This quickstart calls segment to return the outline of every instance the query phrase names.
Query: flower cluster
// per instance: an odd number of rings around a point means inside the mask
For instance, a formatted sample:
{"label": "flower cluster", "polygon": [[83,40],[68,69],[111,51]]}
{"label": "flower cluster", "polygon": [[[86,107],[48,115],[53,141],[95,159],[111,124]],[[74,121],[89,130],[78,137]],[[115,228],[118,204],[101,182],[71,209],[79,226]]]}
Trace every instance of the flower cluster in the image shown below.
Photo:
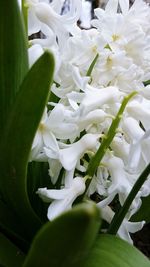
{"label": "flower cluster", "polygon": [[[133,5],[129,8],[129,0],[109,0],[104,11],[98,7],[95,11],[95,18],[91,22],[91,29],[87,30],[81,29],[78,25],[82,4],[80,0],[70,0],[70,8],[67,13],[62,13],[64,1],[54,0],[50,3],[46,0],[26,0],[29,12],[28,23],[29,36],[38,32],[39,38],[30,39],[29,58],[30,67],[45,50],[49,50],[54,54],[56,63],[51,95],[34,140],[30,157],[30,161],[45,161],[49,163],[49,178],[54,185],[53,189],[39,188],[37,194],[45,201],[50,203],[48,210],[48,218],[51,220],[65,210],[70,209],[76,198],[83,194],[88,197],[98,193],[97,205],[101,208],[104,218],[109,224],[114,214],[115,206],[112,201],[116,199],[122,206],[139,175],[149,162],[150,154],[150,130],[149,126],[150,116],[150,85],[144,86],[144,82],[150,79],[150,8],[143,0],[135,0]],[[88,188],[86,188],[86,172],[89,162],[100,146],[108,131],[112,121],[115,117],[124,98],[136,90],[136,95],[131,99],[122,115],[120,123],[112,142],[105,152],[104,156],[99,164]],[[123,238],[131,242],[129,232],[134,232],[142,228],[144,222],[133,223],[128,221],[141,205],[141,198],[150,194],[150,179],[149,177],[137,195],[118,233]],[[61,182],[60,189],[55,189],[55,184],[61,176]]]}

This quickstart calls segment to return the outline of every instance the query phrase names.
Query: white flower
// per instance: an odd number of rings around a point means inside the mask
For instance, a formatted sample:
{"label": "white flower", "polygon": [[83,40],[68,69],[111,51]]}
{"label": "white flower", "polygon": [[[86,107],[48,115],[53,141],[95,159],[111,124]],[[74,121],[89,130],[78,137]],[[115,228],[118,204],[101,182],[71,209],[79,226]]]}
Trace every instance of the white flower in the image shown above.
{"label": "white flower", "polygon": [[37,60],[44,52],[42,47],[38,44],[36,44],[32,46],[28,49],[29,61],[29,66],[31,67]]}
{"label": "white flower", "polygon": [[[47,125],[58,139],[68,139],[76,137],[76,135],[78,128],[77,126],[71,118],[71,110],[70,110],[66,107],[60,103],[58,103],[49,114],[48,118]],[[70,116],[67,115],[69,114]]]}
{"label": "white flower", "polygon": [[140,90],[141,95],[145,98],[149,100],[150,100],[150,85],[148,85],[146,86]]}
{"label": "white flower", "polygon": [[81,23],[81,27],[82,27],[86,29],[91,27],[90,20],[91,22],[91,10],[92,6],[91,8],[91,3],[88,1],[83,0],[82,3],[82,11],[80,17]]}
{"label": "white flower", "polygon": [[78,128],[75,123],[67,122],[67,119],[65,122],[65,117],[66,111],[65,107],[61,104],[57,104],[52,111],[48,114],[47,109],[45,109],[42,119],[39,126],[32,146],[31,157],[32,160],[39,160],[40,156],[44,153],[44,147],[48,148],[52,148],[53,150],[58,151],[58,146],[56,138],[63,139],[67,139],[71,138],[76,137],[76,135]]}
{"label": "white flower", "polygon": [[[125,170],[123,161],[119,158],[112,156],[108,158],[106,163],[105,164],[110,175],[110,177],[108,176],[106,181],[106,185],[107,189],[105,192],[105,197],[107,193],[107,197],[104,198],[104,200],[100,201],[98,205],[103,208],[104,207],[112,202],[117,193],[119,197],[119,201],[122,207],[133,186],[137,178],[137,176],[136,175],[132,176],[128,174]],[[140,196],[141,196],[140,192],[139,192],[134,200],[131,205],[130,209],[130,213],[135,213],[140,206],[141,204]],[[100,188],[102,188],[101,184],[97,185],[98,190],[100,193]]]}
{"label": "white flower", "polygon": [[52,202],[49,207],[48,210],[47,216],[49,220],[52,220],[63,212],[70,209],[75,199],[80,195],[84,193],[85,189],[85,183],[84,179],[80,177],[75,177],[77,178],[74,178],[70,187],[68,188],[65,187],[65,188],[58,190],[49,189],[45,188],[39,188],[37,192],[40,197],[46,202]]}
{"label": "white flower", "polygon": [[[134,91],[138,92],[135,98],[130,100],[125,109],[115,136],[96,171],[89,188],[87,196],[97,192],[102,200],[98,204],[105,213],[104,217],[109,223],[113,216],[113,212],[108,206],[117,195],[119,203],[122,206],[141,172],[149,162],[150,154],[150,130],[149,126],[150,116],[150,86],[144,86],[144,82],[150,79],[150,8],[141,0],[135,0],[133,5],[129,8],[129,0],[109,0],[105,10],[99,8],[95,10],[97,18],[92,21],[93,29],[87,30],[82,30],[76,25],[80,15],[81,0],[70,0],[70,9],[66,12],[62,12],[64,0],[27,0],[29,11],[29,35],[38,32],[41,37],[30,40],[29,56],[30,66],[45,50],[52,51],[55,57],[56,65],[53,84],[51,89],[56,98],[50,98],[50,110],[45,112],[38,128],[32,147],[31,160],[49,161],[49,173],[51,181],[54,185],[63,170],[60,190],[42,188],[37,191],[42,198],[51,203],[48,212],[48,218],[51,219],[71,207],[76,197],[85,191],[85,180],[79,177],[74,178],[78,172],[86,172],[91,156],[98,150],[102,138],[107,134],[113,118],[115,117],[121,105],[123,98]],[[129,212],[118,232],[120,236],[131,242],[129,232],[134,232],[141,228],[144,222],[132,223],[127,220],[137,211],[141,204],[141,197],[149,195],[150,176],[149,176],[131,205]]]}
{"label": "white flower", "polygon": [[78,162],[82,157],[85,153],[86,151],[96,149],[97,147],[99,136],[99,135],[90,134],[86,134],[78,141],[70,145],[65,145],[66,148],[60,149],[59,149],[58,145],[57,147],[55,150],[55,152],[53,149],[47,148],[44,149],[47,156],[49,158],[59,159],[59,160],[64,168],[68,171],[70,171],[76,167]]}
{"label": "white flower", "polygon": [[119,91],[117,87],[114,87],[110,86],[105,88],[99,89],[93,87],[89,85],[88,85],[85,92],[85,95],[82,102],[80,106],[82,116],[89,112],[95,109],[100,108],[105,104],[111,104],[109,103],[119,102],[120,100],[121,93]]}
{"label": "white flower", "polygon": [[125,135],[125,137],[129,143],[133,143],[140,139],[143,136],[144,132],[142,128],[140,127],[139,122],[132,117],[130,116],[131,117],[127,117],[123,119],[121,124],[123,132]]}
{"label": "white flower", "polygon": [[86,115],[82,116],[80,116],[79,121],[77,123],[80,130],[80,132],[87,128],[90,125],[95,124],[99,124],[103,122],[107,117],[109,117],[109,115],[108,115],[101,109],[96,109],[90,112]]}
{"label": "white flower", "polygon": [[[150,13],[149,9],[144,2],[140,0],[135,2],[129,10],[129,1],[125,0],[117,1],[109,0],[107,5],[105,11],[104,11],[99,8],[95,9],[95,13],[98,19],[93,20],[92,24],[99,30],[102,36],[107,42],[110,48],[114,51],[120,50],[125,51],[127,55],[133,59],[137,64],[143,64],[143,59],[147,55],[148,57],[147,49],[149,45],[148,39],[145,34],[145,33],[148,28],[148,20]],[[122,13],[117,14],[118,1],[121,7]],[[146,23],[141,22],[141,10],[142,12],[142,19]]]}
{"label": "white flower", "polygon": [[111,148],[112,148],[115,155],[116,156],[120,158],[124,161],[125,165],[127,163],[129,154],[130,146],[126,140],[125,140],[124,136],[118,134],[118,135],[115,136],[111,144]]}
{"label": "white flower", "polygon": [[128,105],[127,110],[131,116],[135,118],[139,123],[140,120],[142,124],[146,130],[148,130],[150,126],[149,124],[150,112],[150,106],[149,102],[147,107],[145,104],[146,99],[145,101],[144,101],[140,103],[136,101],[133,101]]}
{"label": "white flower", "polygon": [[149,130],[144,133],[143,133],[142,137],[132,144],[130,147],[128,162],[126,166],[126,169],[128,169],[128,172],[135,173],[140,173],[144,169],[145,163],[146,165],[149,163],[150,155],[150,130]]}
{"label": "white flower", "polygon": [[[128,218],[125,218],[122,223],[117,233],[118,236],[130,243],[133,244],[133,242],[130,236],[130,233],[134,233],[141,230],[143,226],[145,223],[144,221],[138,222],[132,222],[128,221]],[[108,222],[108,223],[112,223],[111,222],[114,216],[114,211],[113,213],[112,209],[108,206],[105,207],[101,209],[102,214],[102,218]],[[99,206],[99,204],[96,205]]]}
{"label": "white flower", "polygon": [[[48,26],[55,34],[58,38],[61,45],[63,45],[63,41],[64,41],[69,37],[69,33],[78,32],[79,30],[77,26],[75,24],[79,18],[80,12],[80,8],[81,4],[80,0],[77,0],[75,4],[74,1],[71,1],[71,6],[70,10],[67,14],[63,15],[61,15],[57,12],[61,10],[62,6],[63,3],[60,3],[60,10],[58,10],[58,5],[53,4],[49,3],[46,1],[36,1],[28,0],[27,3],[29,7],[29,35],[30,35],[41,30],[42,24],[44,24]],[[56,12],[55,10],[56,7]]]}
{"label": "white flower", "polygon": [[[44,151],[43,152],[43,147],[46,146],[52,146],[52,144],[56,142],[55,139],[54,135],[51,132],[47,126],[48,115],[47,114],[47,110],[46,107],[40,123],[37,131],[33,142],[30,156],[30,160],[42,160]],[[45,160],[45,157],[44,158]]]}

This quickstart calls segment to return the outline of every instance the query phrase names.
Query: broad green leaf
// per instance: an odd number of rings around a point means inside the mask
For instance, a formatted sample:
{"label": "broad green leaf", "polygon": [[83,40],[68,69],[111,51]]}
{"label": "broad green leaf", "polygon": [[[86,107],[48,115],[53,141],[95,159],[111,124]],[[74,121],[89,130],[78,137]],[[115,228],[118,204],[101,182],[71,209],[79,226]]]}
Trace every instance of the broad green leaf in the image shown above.
{"label": "broad green leaf", "polygon": [[19,249],[3,235],[0,232],[0,266],[7,267],[21,267],[24,261],[25,256],[24,255],[20,249]]}
{"label": "broad green leaf", "polygon": [[131,220],[134,221],[140,221],[145,220],[148,224],[150,221],[150,196],[148,196],[143,198],[142,199],[142,204],[140,208],[137,213],[132,216]]}
{"label": "broad green leaf", "polygon": [[22,84],[14,105],[7,125],[6,126],[5,131],[1,145],[0,154],[0,188],[2,197],[7,205],[9,205],[13,212],[19,216],[22,223],[26,229],[25,235],[32,237],[40,226],[40,223],[32,210],[27,195],[27,183],[26,174],[29,155],[34,136],[42,115],[49,96],[50,85],[53,79],[54,63],[53,56],[47,52],[45,52],[29,71]]}
{"label": "broad green leaf", "polygon": [[0,139],[1,139],[2,132],[4,128],[8,115],[10,112],[20,85],[27,72],[28,68],[28,63],[26,43],[25,35],[22,21],[20,13],[18,6],[18,0],[5,1],[7,0],[1,0],[0,3],[0,126],[1,124]]}
{"label": "broad green leaf", "polygon": [[103,234],[99,236],[89,254],[87,258],[83,261],[78,264],[78,267],[150,267],[150,261],[139,251],[133,246],[129,244],[125,241],[115,236],[106,234]]}
{"label": "broad green leaf", "polygon": [[90,249],[93,244],[98,232],[100,225],[100,216],[99,211],[96,206],[94,202],[87,202],[89,203],[80,204],[76,206],[71,210],[63,214],[51,222],[49,222],[39,231],[34,240],[28,255],[23,266],[24,267],[42,267],[40,266],[49,267],[77,267],[80,259],[84,258]]}
{"label": "broad green leaf", "polygon": [[14,217],[14,214],[10,208],[4,203],[0,200],[0,225],[1,233],[2,233],[7,236],[9,236],[9,240],[13,240],[14,244],[15,244],[24,251],[27,251],[29,244],[23,239],[24,233],[23,225],[20,225],[19,218],[18,219],[16,215]]}

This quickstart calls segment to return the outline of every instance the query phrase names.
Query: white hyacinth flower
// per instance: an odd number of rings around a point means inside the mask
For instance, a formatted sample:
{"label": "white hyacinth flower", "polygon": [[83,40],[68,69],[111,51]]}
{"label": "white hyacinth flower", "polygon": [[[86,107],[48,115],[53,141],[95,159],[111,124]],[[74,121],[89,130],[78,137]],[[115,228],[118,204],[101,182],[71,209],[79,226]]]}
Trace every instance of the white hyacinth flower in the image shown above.
{"label": "white hyacinth flower", "polygon": [[[150,7],[142,0],[135,0],[131,8],[128,0],[108,0],[105,11],[99,8],[95,10],[96,18],[89,23],[95,28],[87,30],[80,29],[77,24],[81,11],[81,0],[69,0],[70,7],[64,11],[64,0],[26,0],[29,13],[29,35],[33,34],[30,41],[29,56],[30,67],[46,49],[54,54],[56,65],[53,84],[51,88],[52,94],[48,103],[49,111],[45,110],[33,142],[30,160],[47,161],[49,165],[48,171],[51,183],[55,185],[59,179],[60,185],[58,190],[43,188],[38,189],[39,196],[44,200],[51,203],[48,209],[48,219],[53,219],[65,210],[70,209],[77,196],[85,192],[85,179],[77,176],[86,173],[91,158],[96,152],[109,131],[110,126],[121,106],[122,100],[135,90],[138,94],[129,102],[120,118],[120,123],[114,138],[107,148],[103,158],[91,180],[89,188],[86,193],[87,197],[96,192],[102,200],[97,205],[102,208],[105,219],[110,223],[114,214],[108,205],[113,204],[114,198],[118,196],[117,201],[122,206],[140,174],[149,162],[150,154],[150,129],[149,125],[150,117],[150,87],[147,82],[150,78]],[[141,198],[150,194],[149,186],[150,182],[149,176],[138,193],[132,204],[128,214],[118,232],[119,236],[131,242],[129,232],[135,232],[143,227],[143,222],[137,223],[131,223],[128,219],[137,211],[141,204]]]}
{"label": "white hyacinth flower", "polygon": [[[123,239],[132,244],[133,244],[133,242],[130,236],[130,233],[134,233],[141,230],[143,226],[145,223],[145,221],[137,222],[130,222],[128,218],[125,218],[122,223],[117,233],[118,236]],[[108,222],[108,223],[112,223],[111,222],[113,218],[115,213],[112,210],[109,206],[107,206],[101,209],[102,214],[102,218]]]}
{"label": "white hyacinth flower", "polygon": [[47,157],[52,158],[59,159],[59,160],[64,168],[68,171],[70,171],[75,168],[78,162],[82,157],[85,153],[86,151],[95,149],[98,143],[99,136],[97,133],[96,135],[92,134],[86,134],[78,141],[70,145],[66,145],[66,148],[60,149],[57,145],[57,151],[55,153],[52,149],[46,148],[44,149],[47,156]]}
{"label": "white hyacinth flower", "polygon": [[[118,194],[120,204],[123,205],[133,186],[137,178],[137,176],[131,177],[125,170],[125,168],[122,160],[119,158],[112,156],[107,161],[105,164],[110,175],[109,180],[109,182],[107,177],[107,190],[105,191],[105,195],[107,194],[108,196],[98,203],[98,206],[103,208],[111,203],[116,195]],[[137,211],[141,204],[140,196],[139,192],[136,197],[132,203],[130,210],[130,213],[134,211],[134,212]],[[100,189],[97,190],[100,191]]]}
{"label": "white hyacinth flower", "polygon": [[76,198],[80,195],[84,193],[85,189],[85,181],[84,179],[80,177],[75,177],[77,178],[74,178],[70,187],[57,190],[44,188],[39,188],[37,192],[40,197],[46,202],[52,202],[49,207],[48,210],[47,216],[49,220],[52,220],[60,214],[65,211],[71,209],[73,203]]}
{"label": "white hyacinth flower", "polygon": [[88,85],[86,90],[85,92],[85,96],[80,106],[81,112],[81,114],[85,115],[87,113],[95,109],[100,108],[105,104],[113,103],[115,102],[119,102],[120,100],[121,93],[119,91],[117,87],[110,87],[99,89],[93,87],[89,85]]}
{"label": "white hyacinth flower", "polygon": [[57,12],[62,10],[63,4],[64,3],[60,3],[60,10],[58,10],[58,6],[53,3],[49,3],[48,1],[43,1],[27,0],[27,3],[29,7],[29,35],[33,34],[35,32],[39,32],[41,29],[43,24],[47,25],[54,33],[58,38],[61,45],[63,45],[63,41],[64,41],[69,37],[69,33],[79,32],[79,28],[76,25],[77,20],[79,19],[80,13],[81,2],[78,0],[74,3],[74,1],[71,1],[71,7],[70,11],[66,14],[65,15],[61,15]]}

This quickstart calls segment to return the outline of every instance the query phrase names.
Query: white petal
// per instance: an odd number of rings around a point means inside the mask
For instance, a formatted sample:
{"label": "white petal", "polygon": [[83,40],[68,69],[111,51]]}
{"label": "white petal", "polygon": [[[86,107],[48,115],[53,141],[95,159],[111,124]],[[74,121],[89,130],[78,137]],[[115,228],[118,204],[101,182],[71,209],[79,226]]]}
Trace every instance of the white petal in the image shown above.
{"label": "white petal", "polygon": [[112,14],[116,14],[117,12],[118,4],[118,0],[109,0],[105,8],[105,11],[108,13]]}
{"label": "white petal", "polygon": [[50,128],[59,125],[59,123],[60,123],[64,120],[65,116],[65,109],[64,105],[58,103],[53,109],[49,115],[48,122],[48,124]]}
{"label": "white petal", "polygon": [[32,46],[28,49],[29,61],[29,66],[31,67],[43,53],[44,52],[42,47],[38,44],[36,44]]}
{"label": "white petal", "polygon": [[104,208],[110,204],[116,195],[117,193],[117,191],[112,192],[114,193],[108,194],[110,195],[103,200],[98,203],[97,202],[97,206],[103,209]]}
{"label": "white petal", "polygon": [[[114,213],[109,206],[108,206],[101,208],[102,216],[102,218],[105,220],[109,223],[110,223],[114,215]],[[99,208],[99,205],[98,206]]]}
{"label": "white petal", "polygon": [[125,223],[123,222],[118,231],[117,235],[121,238],[128,242],[128,243],[133,244],[133,242],[131,238],[128,230]]}
{"label": "white petal", "polygon": [[34,9],[30,8],[32,9],[29,8],[28,19],[28,32],[29,36],[40,31],[41,27],[41,23],[37,18],[35,14]]}
{"label": "white petal", "polygon": [[[74,180],[73,178],[72,186],[68,189],[66,190],[68,191],[67,196],[63,196],[66,197],[62,200],[57,200],[53,201],[50,205],[48,209],[48,213],[47,215],[49,220],[51,220],[53,219],[63,212],[70,209],[75,199],[85,191],[85,182],[83,178],[77,177]],[[62,189],[63,190],[58,190],[60,191],[64,190]]]}
{"label": "white petal", "polygon": [[82,77],[81,75],[78,67],[70,65],[72,72],[72,77],[75,83],[78,88],[84,91],[87,84],[89,80],[89,77]]}
{"label": "white petal", "polygon": [[60,123],[58,127],[57,125],[57,127],[53,129],[53,131],[55,134],[56,138],[61,139],[67,139],[76,138],[78,132],[78,128],[77,125],[76,125],[73,123],[67,123],[63,122],[65,123]]}
{"label": "white petal", "polygon": [[119,3],[123,14],[127,14],[127,13],[129,10],[129,0],[119,0]]}
{"label": "white petal", "polygon": [[48,160],[49,164],[49,174],[51,178],[51,182],[54,184],[56,183],[61,170],[62,166],[59,160],[55,159],[52,159],[52,158]]}
{"label": "white petal", "polygon": [[127,224],[127,228],[130,233],[134,233],[141,230],[143,227],[145,223],[145,221],[137,222],[132,222],[128,221]]}
{"label": "white petal", "polygon": [[57,189],[59,190],[51,189],[43,188],[39,188],[37,192],[37,193],[44,201],[49,202],[54,199],[55,200],[61,200],[65,198],[68,194],[68,190],[70,189]]}
{"label": "white petal", "polygon": [[116,102],[118,102],[120,97],[120,93],[117,87],[112,87],[112,86],[104,88],[105,89],[99,89],[89,86],[88,86],[86,91],[85,96],[80,106],[81,111],[83,115],[90,111],[94,110],[98,108],[101,108],[103,104],[108,104]]}
{"label": "white petal", "polygon": [[[140,126],[139,127],[139,122],[132,117],[129,117],[125,118],[122,122],[122,128],[125,134],[129,139],[130,137],[131,142],[135,142],[135,141],[140,139],[143,136],[144,132]],[[132,128],[131,126],[132,124]]]}
{"label": "white petal", "polygon": [[44,149],[43,149],[45,153],[49,160],[50,159],[57,159],[55,160],[59,159],[59,150],[55,150],[48,148],[44,147]]}
{"label": "white petal", "polygon": [[52,149],[52,150],[57,152],[59,150],[57,141],[55,135],[47,128],[46,127],[43,133],[44,146],[48,148]]}
{"label": "white petal", "polygon": [[130,147],[128,162],[127,167],[126,165],[126,170],[127,168],[129,172],[134,173],[138,171],[138,169],[141,157],[141,145],[139,141],[138,143],[132,144]]}
{"label": "white petal", "polygon": [[61,149],[60,152],[60,160],[64,168],[69,171],[75,168],[76,165],[78,160],[82,157],[87,150],[93,149],[96,147],[98,138],[99,138],[99,135],[86,134],[77,142],[73,144],[69,147],[65,149]]}
{"label": "white petal", "polygon": [[103,122],[107,116],[107,115],[104,111],[100,109],[95,109],[97,110],[94,110],[90,112],[86,115],[82,117],[81,118],[78,123],[80,130],[81,131],[85,129],[85,128],[91,124],[95,124]]}
{"label": "white petal", "polygon": [[144,104],[144,101],[143,103],[139,103],[135,101],[133,101],[127,106],[127,110],[131,115],[131,116],[135,118],[136,120],[141,121],[141,122],[146,130],[148,130],[150,126],[149,124],[150,118],[150,110],[148,106],[147,108]]}
{"label": "white petal", "polygon": [[48,209],[47,216],[50,221],[54,219],[63,212],[68,210],[71,209],[71,202],[69,198],[62,200],[57,200],[53,201],[51,205],[50,205]]}

